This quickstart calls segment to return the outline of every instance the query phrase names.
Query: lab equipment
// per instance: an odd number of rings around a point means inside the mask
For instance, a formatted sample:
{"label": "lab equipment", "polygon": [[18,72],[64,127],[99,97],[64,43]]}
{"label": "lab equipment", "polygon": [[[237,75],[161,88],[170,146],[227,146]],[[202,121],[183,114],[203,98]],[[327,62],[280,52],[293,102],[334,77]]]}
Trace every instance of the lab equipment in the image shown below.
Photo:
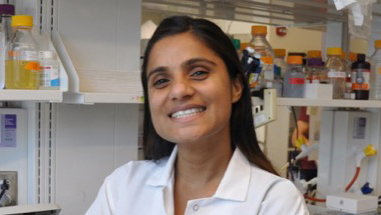
{"label": "lab equipment", "polygon": [[286,50],[284,49],[274,49],[275,59],[274,58],[274,63],[276,66],[276,70],[275,74],[280,77],[283,78],[285,73],[287,69],[287,64],[284,59],[286,54]]}
{"label": "lab equipment", "polygon": [[303,65],[302,57],[300,56],[288,56],[287,60],[288,66],[287,71],[284,77],[283,92],[283,97],[303,98],[304,96],[305,79],[305,75],[303,72],[303,68],[302,63]]}
{"label": "lab equipment", "polygon": [[366,56],[364,55],[366,54],[358,54],[357,57],[357,61],[352,63],[351,70],[351,72],[352,88],[355,94],[355,99],[358,100],[368,100],[369,96],[369,92],[370,72],[371,67],[370,63],[365,61]]}
{"label": "lab equipment", "polygon": [[40,68],[38,54],[38,46],[32,35],[31,31],[33,26],[33,17],[28,15],[17,15],[12,17],[12,26],[15,30],[15,34],[12,39],[7,45],[6,64],[6,89],[39,89],[40,72]]}
{"label": "lab equipment", "polygon": [[10,26],[11,16],[15,14],[15,9],[14,5],[6,4],[0,4],[0,89],[3,89],[5,86],[5,48],[6,44],[10,39],[12,37],[11,24]]}
{"label": "lab equipment", "polygon": [[307,83],[326,83],[328,82],[328,78],[326,73],[323,68],[324,64],[324,63],[321,58],[321,51],[317,50],[311,50],[307,52],[307,64],[305,68],[306,73],[306,77]]}
{"label": "lab equipment", "polygon": [[40,53],[39,51],[40,62],[41,76],[40,85],[40,89],[47,90],[58,90],[60,85],[59,70],[59,64],[53,51],[41,51]]}
{"label": "lab equipment", "polygon": [[375,50],[371,57],[372,61],[372,70],[371,74],[370,91],[370,97],[371,99],[380,100],[381,98],[381,40],[376,40],[374,46],[375,46]]}
{"label": "lab equipment", "polygon": [[344,98],[345,86],[345,76],[346,78],[345,71],[346,69],[342,59],[341,60],[342,52],[341,48],[332,47],[327,49],[328,61],[327,59],[326,65],[325,67],[328,75],[329,83],[333,84],[333,99],[342,99]]}

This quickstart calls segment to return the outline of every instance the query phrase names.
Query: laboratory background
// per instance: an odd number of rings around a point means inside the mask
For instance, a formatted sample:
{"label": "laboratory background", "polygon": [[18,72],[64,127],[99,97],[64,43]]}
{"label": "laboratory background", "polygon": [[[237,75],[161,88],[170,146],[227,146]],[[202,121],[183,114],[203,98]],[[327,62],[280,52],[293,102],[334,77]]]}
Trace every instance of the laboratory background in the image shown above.
{"label": "laboratory background", "polygon": [[235,47],[251,89],[255,128],[261,147],[281,176],[292,181],[304,197],[311,214],[381,214],[381,1],[375,0],[193,0],[0,0],[0,214],[54,214],[67,215],[84,214],[94,200],[105,177],[118,167],[130,161],[143,159],[142,133],[143,105],[144,100],[140,78],[140,68],[145,47],[159,23],[168,16],[184,15],[212,20],[229,36]]}

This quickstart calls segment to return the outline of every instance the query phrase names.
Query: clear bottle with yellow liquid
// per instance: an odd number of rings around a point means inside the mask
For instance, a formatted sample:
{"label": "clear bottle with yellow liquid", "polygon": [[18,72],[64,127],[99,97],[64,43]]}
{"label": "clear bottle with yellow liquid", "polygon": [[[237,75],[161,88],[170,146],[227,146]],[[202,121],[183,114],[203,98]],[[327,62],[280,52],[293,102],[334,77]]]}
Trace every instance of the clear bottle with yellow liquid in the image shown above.
{"label": "clear bottle with yellow liquid", "polygon": [[40,73],[40,69],[38,52],[39,50],[38,45],[34,39],[32,35],[33,21],[33,17],[28,15],[16,15],[12,17],[12,21],[11,25],[15,32],[12,38],[7,46],[6,63],[6,89],[39,89]]}

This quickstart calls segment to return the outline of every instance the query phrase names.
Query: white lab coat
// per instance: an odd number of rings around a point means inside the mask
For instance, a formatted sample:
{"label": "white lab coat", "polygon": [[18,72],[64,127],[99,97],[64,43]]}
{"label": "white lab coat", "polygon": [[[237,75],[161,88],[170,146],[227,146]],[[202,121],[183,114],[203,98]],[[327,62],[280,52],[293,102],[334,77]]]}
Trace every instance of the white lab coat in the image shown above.
{"label": "white lab coat", "polygon": [[[276,176],[261,169],[250,163],[238,148],[234,152],[226,171],[215,194],[209,198],[196,199],[188,201],[185,213],[185,215],[281,215],[308,215],[309,213],[305,205],[303,198],[297,189],[289,180]],[[174,165],[177,154],[177,148],[175,147],[170,157],[162,160],[157,163],[150,161],[133,161],[117,169],[109,176],[105,180],[100,190],[96,199],[85,215],[174,215],[174,209],[173,193],[174,175]]]}

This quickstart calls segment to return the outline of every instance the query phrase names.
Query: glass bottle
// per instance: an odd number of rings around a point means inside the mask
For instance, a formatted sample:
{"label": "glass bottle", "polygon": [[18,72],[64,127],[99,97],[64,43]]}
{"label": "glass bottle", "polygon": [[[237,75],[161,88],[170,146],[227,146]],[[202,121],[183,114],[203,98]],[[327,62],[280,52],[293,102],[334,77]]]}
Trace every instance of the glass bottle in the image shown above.
{"label": "glass bottle", "polygon": [[303,98],[304,96],[305,80],[305,75],[303,72],[303,60],[302,56],[288,56],[287,60],[288,66],[287,72],[285,73],[283,87],[283,97]]}
{"label": "glass bottle", "polygon": [[352,71],[351,77],[352,81],[352,88],[355,94],[355,99],[358,100],[368,100],[369,98],[369,93],[370,71],[371,67],[370,63],[365,61],[367,55],[363,54],[358,54],[357,57],[357,61],[353,63],[351,67]]}
{"label": "glass bottle", "polygon": [[17,15],[12,17],[12,26],[15,31],[14,35],[10,42],[7,44],[6,65],[6,89],[39,89],[40,73],[40,68],[38,54],[38,46],[32,35],[31,31],[33,27],[33,17],[28,15]]}
{"label": "glass bottle", "polygon": [[10,23],[11,14],[12,15],[14,15],[15,8],[14,5],[4,4],[0,4],[0,89],[3,89],[5,86],[5,54],[6,44],[11,36],[12,34]]}
{"label": "glass bottle", "polygon": [[381,40],[376,40],[374,46],[375,44],[375,50],[371,57],[372,63],[371,81],[370,84],[370,98],[373,99],[377,100],[381,100]]}
{"label": "glass bottle", "polygon": [[324,63],[322,60],[321,55],[321,51],[315,50],[311,50],[307,52],[307,63],[305,68],[306,74],[306,79],[308,83],[326,83],[328,82],[328,78],[326,73],[324,70]]}
{"label": "glass bottle", "polygon": [[11,18],[14,14],[15,16],[15,6],[10,4],[0,4],[0,8],[1,24],[4,34],[5,32],[6,38],[6,43],[12,38],[13,34],[11,26]]}
{"label": "glass bottle", "polygon": [[345,72],[346,68],[341,57],[342,56],[342,52],[341,48],[333,47],[327,49],[328,60],[327,60],[325,68],[326,68],[327,73],[329,81],[329,83],[333,85],[333,99],[342,99],[344,98],[345,86],[345,76],[346,78]]}
{"label": "glass bottle", "polygon": [[276,69],[275,74],[280,77],[283,78],[285,73],[287,69],[287,64],[284,59],[286,54],[286,50],[284,49],[274,49],[275,58],[274,61],[275,66],[276,64]]}
{"label": "glass bottle", "polygon": [[266,56],[270,56],[274,59],[275,56],[274,53],[273,49],[269,43],[266,38],[267,32],[267,27],[265,26],[252,26],[252,39],[249,44],[255,51],[255,53],[261,55],[258,57]]}

